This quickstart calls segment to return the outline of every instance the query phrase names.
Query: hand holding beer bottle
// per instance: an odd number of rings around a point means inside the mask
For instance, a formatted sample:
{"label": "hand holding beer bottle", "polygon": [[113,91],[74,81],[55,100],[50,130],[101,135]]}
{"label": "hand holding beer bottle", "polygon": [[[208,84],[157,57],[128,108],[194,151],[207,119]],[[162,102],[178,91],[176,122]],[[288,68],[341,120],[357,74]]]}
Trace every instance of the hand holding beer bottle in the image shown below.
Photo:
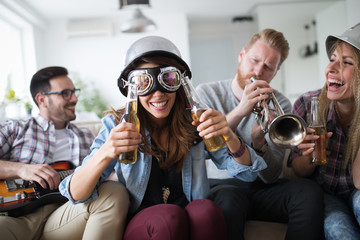
{"label": "hand holding beer bottle", "polygon": [[[137,85],[135,84],[128,84],[128,90],[126,104],[125,111],[120,121],[121,122],[129,122],[135,124],[139,133],[140,127],[140,123],[137,114]],[[120,163],[131,164],[135,163],[137,160],[137,149],[134,150],[129,152],[124,152],[119,155],[119,160],[118,160]]]}
{"label": "hand holding beer bottle", "polygon": [[[191,107],[191,112],[192,118],[195,122],[199,122],[200,117],[204,111],[205,112],[209,108],[200,98],[195,89],[189,80],[187,76],[185,76],[181,79],[182,83],[182,87],[183,86],[188,99],[188,101]],[[211,152],[215,151],[223,147],[226,143],[224,138],[221,134],[220,136],[216,136],[209,139],[203,138],[205,144],[208,150]]]}
{"label": "hand holding beer bottle", "polygon": [[314,129],[315,130],[314,135],[318,135],[320,137],[316,140],[312,140],[312,143],[315,143],[314,150],[311,155],[310,158],[310,162],[313,164],[319,165],[326,164],[326,129],[324,125],[321,120],[319,101],[318,97],[313,97],[311,103],[311,122],[309,127]]}

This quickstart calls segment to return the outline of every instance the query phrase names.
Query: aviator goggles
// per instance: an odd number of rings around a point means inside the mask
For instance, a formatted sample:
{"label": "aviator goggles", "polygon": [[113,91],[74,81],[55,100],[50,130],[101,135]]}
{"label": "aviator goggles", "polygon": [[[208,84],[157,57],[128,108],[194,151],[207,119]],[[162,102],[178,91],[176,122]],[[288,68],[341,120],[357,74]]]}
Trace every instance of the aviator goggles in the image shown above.
{"label": "aviator goggles", "polygon": [[162,67],[148,68],[138,69],[134,70],[129,73],[127,82],[123,79],[125,87],[128,83],[131,84],[137,84],[138,88],[138,92],[137,92],[139,96],[145,96],[150,94],[158,90],[162,92],[167,92],[169,93],[177,91],[181,85],[181,74],[180,70],[174,67],[170,66],[168,67]]}

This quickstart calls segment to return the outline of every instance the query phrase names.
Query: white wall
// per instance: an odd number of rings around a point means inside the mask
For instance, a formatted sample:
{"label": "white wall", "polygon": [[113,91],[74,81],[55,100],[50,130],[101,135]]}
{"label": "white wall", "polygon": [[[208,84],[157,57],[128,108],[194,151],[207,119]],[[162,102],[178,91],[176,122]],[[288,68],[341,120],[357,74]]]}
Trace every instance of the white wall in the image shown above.
{"label": "white wall", "polygon": [[193,76],[193,81],[194,85],[199,85],[197,84],[232,78],[234,77],[238,64],[238,55],[243,47],[245,46],[250,38],[256,31],[256,25],[252,22],[234,22],[224,20],[219,22],[197,22],[190,24],[189,34]]}
{"label": "white wall", "polygon": [[[281,86],[280,91],[281,89],[292,102],[301,94],[307,91],[316,89],[322,87],[323,82],[319,80],[319,54],[311,56],[306,58],[302,58],[299,53],[301,48],[309,42],[312,44],[317,34],[313,29],[312,21],[316,20],[316,16],[318,12],[333,5],[335,3],[325,2],[315,2],[311,3],[298,3],[286,4],[264,5],[257,8],[258,25],[259,29],[270,27],[282,32],[289,42],[290,48],[288,59],[286,60],[281,68],[281,73],[276,76],[271,84],[274,87]],[[304,27],[306,24],[310,25],[310,28],[307,33]],[[323,44],[323,42],[318,42],[318,46]],[[274,13],[281,13],[280,17]]]}
{"label": "white wall", "polygon": [[346,6],[347,22],[347,26],[348,28],[351,27],[360,22],[360,16],[359,12],[360,8],[360,1],[358,0],[346,0]]}
{"label": "white wall", "polygon": [[[360,21],[358,11],[360,4],[360,0],[347,0],[335,2],[319,2],[284,4],[260,4],[254,10],[254,22],[233,23],[229,20],[216,22],[193,22],[189,24],[185,14],[157,15],[151,18],[158,24],[160,30],[149,33],[145,35],[158,35],[166,37],[173,41],[179,48],[184,58],[192,67],[194,84],[202,82],[214,81],[233,77],[236,71],[238,54],[254,32],[267,27],[271,27],[283,32],[290,43],[290,55],[273,81],[272,86],[282,91],[293,101],[302,93],[322,86],[324,65],[327,61],[323,44],[326,36],[330,33],[340,34],[347,28]],[[114,28],[114,34],[110,36],[70,38],[66,37],[66,28],[67,22],[63,20],[44,22],[34,30],[36,51],[37,69],[51,65],[62,65],[78,75],[84,81],[94,84],[110,107],[118,108],[123,105],[124,98],[118,90],[116,81],[123,66],[123,59],[126,51],[130,44],[146,34],[119,34],[119,25],[124,19],[117,17],[110,18]],[[306,43],[304,25],[310,23],[314,18],[317,22],[319,51],[318,55],[305,59],[300,58],[298,49]]]}
{"label": "white wall", "polygon": [[125,98],[121,94],[117,86],[117,79],[123,67],[123,60],[128,47],[136,40],[146,35],[156,35],[163,36],[171,40],[179,49],[185,61],[190,64],[188,33],[188,24],[186,16],[180,13],[176,15],[172,13],[171,18],[165,14],[153,18],[160,29],[146,34],[140,34],[136,33],[130,34],[123,34],[119,32],[119,29],[122,19],[118,18],[109,19],[113,22],[114,30],[113,36],[93,36],[73,38],[67,38],[66,30],[67,22],[63,20],[54,21],[49,23],[45,31],[38,31],[37,38],[41,44],[37,44],[38,62],[38,68],[53,65],[58,65],[67,67],[69,71],[75,73],[85,82],[93,83],[107,103],[109,107],[119,108],[123,105]]}
{"label": "white wall", "polygon": [[345,2],[339,2],[329,7],[324,9],[317,14],[318,32],[318,37],[320,45],[319,46],[319,72],[318,79],[325,83],[325,75],[324,71],[329,61],[326,51],[325,44],[326,38],[330,35],[340,35],[349,27],[347,23],[347,17],[332,17],[335,16],[346,16],[347,11],[346,10],[346,6]]}
{"label": "white wall", "polygon": [[[197,84],[201,82],[216,81],[234,76],[237,65],[237,55],[253,33],[265,28],[273,28],[284,33],[290,45],[290,51],[289,56],[271,83],[272,87],[281,91],[293,102],[301,94],[307,91],[323,87],[324,81],[324,70],[328,61],[325,49],[325,39],[330,34],[341,34],[349,27],[360,21],[360,16],[358,12],[360,5],[360,0],[346,0],[342,1],[332,1],[322,2],[318,1],[303,3],[297,2],[287,3],[260,4],[253,9],[254,22],[233,23],[229,21],[215,23],[211,22],[190,23],[190,44],[192,64],[194,75],[194,83]],[[299,50],[312,39],[317,38],[319,54],[306,58],[299,57]],[[304,28],[305,24],[312,24],[312,20],[316,20],[315,30],[307,35]]]}

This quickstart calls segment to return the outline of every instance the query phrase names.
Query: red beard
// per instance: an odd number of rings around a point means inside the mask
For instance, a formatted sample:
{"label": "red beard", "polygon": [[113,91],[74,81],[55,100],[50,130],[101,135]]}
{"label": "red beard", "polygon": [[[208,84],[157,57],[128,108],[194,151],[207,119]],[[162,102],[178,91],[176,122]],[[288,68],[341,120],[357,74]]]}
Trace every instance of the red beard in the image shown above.
{"label": "red beard", "polygon": [[243,75],[241,74],[239,68],[240,70],[239,66],[237,69],[237,73],[236,78],[238,79],[236,79],[241,88],[244,89],[245,87],[248,83],[246,80],[247,80],[254,76],[255,77],[257,77],[253,74]]}

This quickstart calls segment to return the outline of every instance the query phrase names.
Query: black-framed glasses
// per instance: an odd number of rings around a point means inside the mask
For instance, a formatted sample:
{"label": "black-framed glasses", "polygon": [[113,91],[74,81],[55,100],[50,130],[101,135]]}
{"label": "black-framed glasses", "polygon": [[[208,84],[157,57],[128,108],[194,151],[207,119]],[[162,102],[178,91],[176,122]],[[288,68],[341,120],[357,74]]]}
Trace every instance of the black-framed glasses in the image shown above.
{"label": "black-framed glasses", "polygon": [[74,90],[69,89],[65,89],[61,91],[47,92],[42,92],[43,96],[44,95],[61,94],[64,100],[67,100],[71,99],[71,98],[74,93],[76,97],[79,97],[80,93],[80,89],[72,89]]}

